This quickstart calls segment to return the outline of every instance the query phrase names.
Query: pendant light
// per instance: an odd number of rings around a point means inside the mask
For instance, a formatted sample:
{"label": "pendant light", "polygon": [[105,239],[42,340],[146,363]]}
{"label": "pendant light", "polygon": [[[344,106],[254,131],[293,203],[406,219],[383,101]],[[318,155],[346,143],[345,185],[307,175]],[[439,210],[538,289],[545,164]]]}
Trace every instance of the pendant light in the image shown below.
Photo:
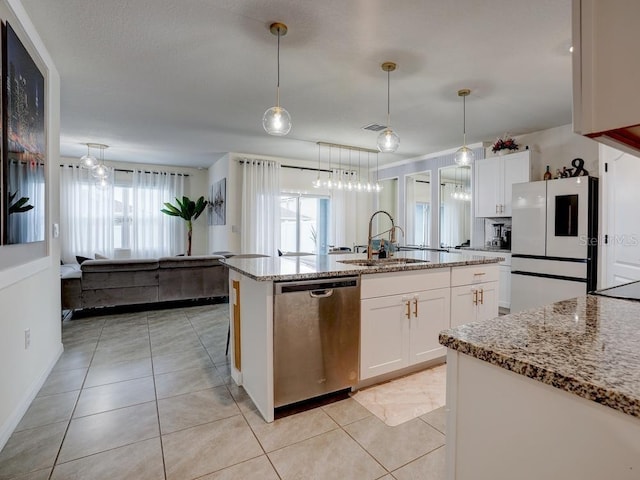
{"label": "pendant light", "polygon": [[458,96],[463,97],[463,146],[455,152],[455,164],[462,166],[468,166],[472,164],[474,160],[474,154],[472,150],[466,146],[466,97],[472,92],[468,89],[462,89],[458,91]]}
{"label": "pendant light", "polygon": [[377,140],[377,146],[380,152],[387,153],[392,153],[396,151],[399,146],[400,140],[399,136],[391,129],[390,114],[390,72],[394,71],[397,67],[396,63],[392,62],[384,62],[381,66],[382,70],[387,72],[387,124],[385,130],[380,133]]}
{"label": "pendant light", "polygon": [[263,116],[263,127],[268,134],[276,136],[283,136],[288,134],[292,127],[290,114],[285,109],[280,106],[280,94],[279,90],[280,86],[280,37],[286,35],[288,29],[286,25],[282,23],[277,22],[270,24],[270,32],[278,37],[277,46],[277,95],[276,106],[270,108],[266,110]]}
{"label": "pendant light", "polygon": [[87,143],[87,154],[80,158],[80,167],[91,170],[96,166],[98,162],[96,157],[91,154],[91,148],[97,144]]}

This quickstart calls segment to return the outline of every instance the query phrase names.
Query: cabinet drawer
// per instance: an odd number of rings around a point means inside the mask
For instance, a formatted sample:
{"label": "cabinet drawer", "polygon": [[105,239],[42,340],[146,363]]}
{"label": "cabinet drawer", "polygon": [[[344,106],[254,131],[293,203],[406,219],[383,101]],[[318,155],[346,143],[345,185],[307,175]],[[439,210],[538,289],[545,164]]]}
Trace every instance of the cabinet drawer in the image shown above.
{"label": "cabinet drawer", "polygon": [[401,294],[423,290],[427,290],[439,288],[448,287],[450,283],[450,268],[441,268],[430,270],[414,270],[403,272],[395,272],[372,274],[366,274],[361,276],[361,298],[370,298]]}
{"label": "cabinet drawer", "polygon": [[451,277],[451,285],[456,286],[495,281],[499,281],[499,273],[498,264],[489,264],[485,265],[474,265],[452,268]]}

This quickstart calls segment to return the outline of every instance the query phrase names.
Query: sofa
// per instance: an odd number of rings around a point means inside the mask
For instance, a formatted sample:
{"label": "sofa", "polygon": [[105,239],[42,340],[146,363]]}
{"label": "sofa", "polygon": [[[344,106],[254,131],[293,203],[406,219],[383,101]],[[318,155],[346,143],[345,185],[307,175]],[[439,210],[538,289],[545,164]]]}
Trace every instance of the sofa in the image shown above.
{"label": "sofa", "polygon": [[228,296],[228,268],[218,260],[225,257],[218,255],[165,257],[157,259],[116,259],[86,260],[80,266],[61,265],[61,283],[62,309],[70,310],[186,300]]}

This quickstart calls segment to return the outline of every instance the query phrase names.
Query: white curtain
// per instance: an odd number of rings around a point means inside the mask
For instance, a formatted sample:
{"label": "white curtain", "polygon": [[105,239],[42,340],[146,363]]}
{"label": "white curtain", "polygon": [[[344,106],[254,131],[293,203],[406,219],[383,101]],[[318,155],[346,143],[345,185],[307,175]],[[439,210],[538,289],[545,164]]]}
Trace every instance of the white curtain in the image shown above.
{"label": "white curtain", "polygon": [[441,224],[442,228],[441,235],[441,244],[452,247],[461,244],[467,240],[466,235],[465,222],[470,222],[466,210],[468,207],[468,201],[454,199],[452,196],[455,191],[455,184],[450,183],[446,183],[441,187],[443,194],[441,197],[443,200],[442,219]]}
{"label": "white curtain", "polygon": [[171,174],[163,172],[151,172],[134,170],[132,185],[132,217],[132,236],[131,255],[135,258],[151,258],[186,253],[186,221],[180,218],[167,215],[161,212],[165,202],[176,205],[176,197],[182,199],[184,192],[184,176],[180,174]]}
{"label": "white curtain", "polygon": [[[335,189],[331,191],[331,216],[332,222],[330,236],[332,244],[336,247],[350,247],[355,244],[356,232],[356,223],[354,220],[357,216],[356,212],[357,208],[357,191],[351,191],[343,189]],[[332,178],[341,180],[345,186],[349,178],[345,171],[334,169]]]}
{"label": "white curtain", "polygon": [[8,184],[9,195],[15,195],[10,204],[14,204],[24,198],[29,199],[22,207],[33,206],[34,208],[25,212],[16,212],[8,215],[7,238],[9,244],[43,241],[45,237],[45,212],[46,208],[45,197],[45,169],[43,164],[33,163],[27,163],[10,159],[8,171]]}
{"label": "white curtain", "polygon": [[113,186],[101,187],[97,186],[95,180],[90,174],[88,170],[69,165],[62,165],[60,172],[60,230],[62,250],[61,254],[64,262],[75,262],[75,256],[79,255],[93,258],[96,252],[111,257],[113,253]]}
{"label": "white curtain", "polygon": [[241,221],[241,253],[257,253],[276,256],[280,243],[280,164],[272,161],[244,159],[242,165],[242,198]]}

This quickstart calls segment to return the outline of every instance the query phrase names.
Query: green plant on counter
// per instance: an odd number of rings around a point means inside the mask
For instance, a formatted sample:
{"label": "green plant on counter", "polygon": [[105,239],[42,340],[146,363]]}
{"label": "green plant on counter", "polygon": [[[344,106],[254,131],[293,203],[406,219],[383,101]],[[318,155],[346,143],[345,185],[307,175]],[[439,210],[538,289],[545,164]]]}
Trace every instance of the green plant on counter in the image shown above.
{"label": "green plant on counter", "polygon": [[187,197],[183,195],[182,200],[176,198],[177,207],[168,202],[164,203],[166,208],[161,209],[161,212],[171,216],[179,217],[187,222],[187,256],[191,256],[192,239],[193,221],[197,219],[205,209],[209,202],[202,196],[196,201],[191,200]]}

